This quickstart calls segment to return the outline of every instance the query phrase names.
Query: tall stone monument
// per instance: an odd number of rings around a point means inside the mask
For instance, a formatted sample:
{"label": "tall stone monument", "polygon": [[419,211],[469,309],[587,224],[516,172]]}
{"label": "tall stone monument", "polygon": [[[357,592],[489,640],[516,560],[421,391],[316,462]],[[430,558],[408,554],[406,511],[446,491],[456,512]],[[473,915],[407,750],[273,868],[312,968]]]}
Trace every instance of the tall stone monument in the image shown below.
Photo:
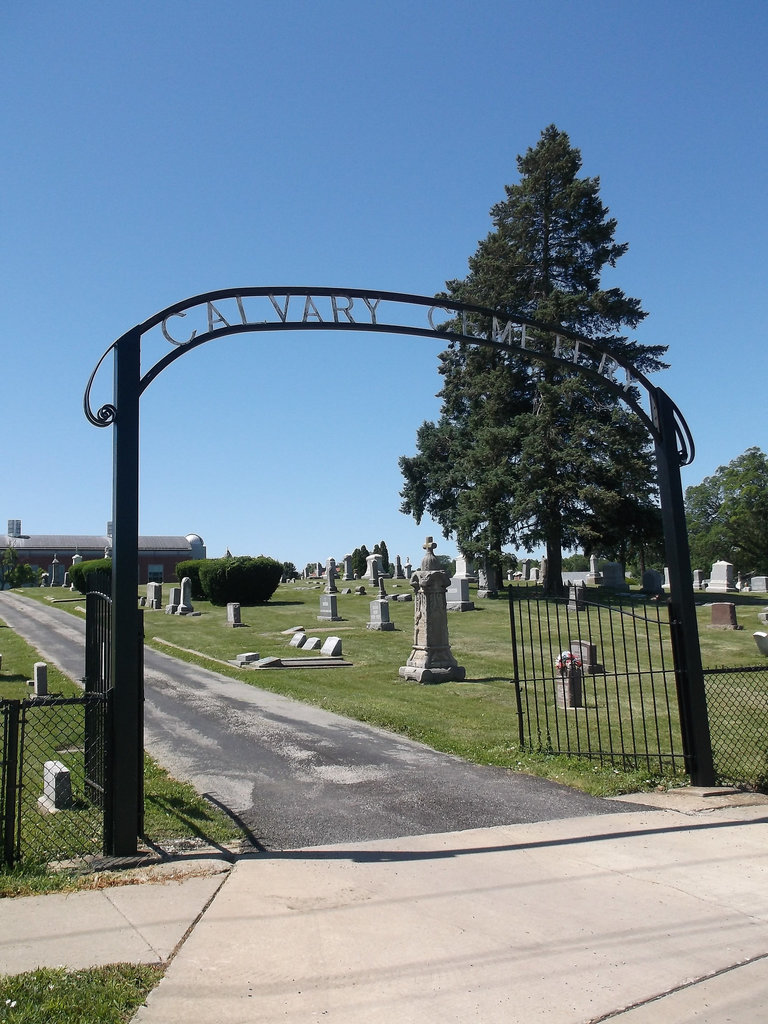
{"label": "tall stone monument", "polygon": [[436,683],[454,680],[459,681],[465,679],[465,668],[458,665],[451,652],[448,633],[448,621],[446,593],[450,584],[450,577],[441,567],[434,553],[436,545],[431,537],[427,537],[424,547],[426,553],[422,561],[420,569],[413,574],[410,581],[414,591],[414,644],[406,665],[399,669],[399,676],[422,683]]}

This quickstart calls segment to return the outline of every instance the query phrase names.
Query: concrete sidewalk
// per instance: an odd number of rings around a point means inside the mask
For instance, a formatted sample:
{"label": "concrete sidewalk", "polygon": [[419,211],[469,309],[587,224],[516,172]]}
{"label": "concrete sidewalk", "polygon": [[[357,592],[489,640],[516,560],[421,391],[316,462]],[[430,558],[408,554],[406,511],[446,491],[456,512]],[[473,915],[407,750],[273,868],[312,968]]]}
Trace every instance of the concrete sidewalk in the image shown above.
{"label": "concrete sidewalk", "polygon": [[355,1024],[476,1021],[563,1024],[619,1019],[624,1023],[708,1021],[712,1024],[764,1022],[768,1009],[768,806],[756,804],[701,811],[666,810],[573,819],[260,855],[240,860],[170,966],[166,976],[134,1018],[136,1024],[268,1022]]}
{"label": "concrete sidewalk", "polygon": [[683,789],[667,794],[642,794],[626,801],[659,804],[659,809],[259,854],[236,859],[192,855],[122,875],[135,883],[73,894],[0,900],[0,973],[12,974],[42,966],[82,967],[113,962],[167,962],[167,974],[134,1018],[136,1024],[326,1021],[330,1024],[449,1022],[580,1024],[617,1019],[624,1024],[703,1022],[745,1024],[766,1020],[768,1001],[768,804],[766,798]]}
{"label": "concrete sidewalk", "polygon": [[162,964],[170,960],[220,888],[233,864],[222,857],[206,857],[179,864],[169,863],[144,869],[121,872],[117,875],[125,884],[109,885],[93,890],[0,900],[0,974],[14,975],[43,967],[65,967],[73,970],[119,962]]}

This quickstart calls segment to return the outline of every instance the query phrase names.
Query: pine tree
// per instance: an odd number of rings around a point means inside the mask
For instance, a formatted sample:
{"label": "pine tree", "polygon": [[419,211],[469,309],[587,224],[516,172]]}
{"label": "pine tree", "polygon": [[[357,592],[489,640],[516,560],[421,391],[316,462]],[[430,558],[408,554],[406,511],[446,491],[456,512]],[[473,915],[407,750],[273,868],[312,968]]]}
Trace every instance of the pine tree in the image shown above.
{"label": "pine tree", "polygon": [[[562,550],[580,545],[589,553],[613,546],[628,515],[636,525],[636,542],[659,528],[654,505],[653,461],[645,427],[606,388],[572,370],[496,350],[456,342],[440,355],[442,410],[438,423],[423,423],[417,434],[417,455],[399,460],[404,479],[402,510],[418,519],[427,511],[468,556],[486,552],[499,565],[502,545],[509,543],[531,550],[541,544],[547,548],[549,590],[560,591]],[[596,339],[647,372],[662,368],[663,347],[630,343],[620,330],[637,326],[645,316],[638,299],[627,297],[619,288],[601,289],[601,271],[614,266],[628,246],[614,242],[616,224],[599,198],[599,178],[578,177],[582,158],[565,133],[551,125],[543,132],[537,146],[518,158],[519,184],[506,186],[506,198],[491,209],[494,228],[470,258],[467,278],[447,282],[446,297],[572,330]]]}

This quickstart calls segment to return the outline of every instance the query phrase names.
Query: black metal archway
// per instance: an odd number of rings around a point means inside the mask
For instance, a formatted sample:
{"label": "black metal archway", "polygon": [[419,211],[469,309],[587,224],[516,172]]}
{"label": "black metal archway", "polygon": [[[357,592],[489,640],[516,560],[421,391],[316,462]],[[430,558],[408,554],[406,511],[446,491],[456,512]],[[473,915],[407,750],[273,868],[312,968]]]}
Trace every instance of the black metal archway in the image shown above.
{"label": "black metal archway", "polygon": [[[142,750],[142,679],[139,643],[138,566],[139,406],[142,393],[164,369],[187,352],[214,339],[234,334],[305,330],[358,331],[409,335],[492,347],[537,361],[568,367],[598,381],[639,415],[654,439],[670,586],[670,602],[682,641],[678,684],[683,698],[681,711],[694,784],[712,785],[714,776],[680,474],[680,467],[693,461],[694,447],[688,427],[671,398],[601,340],[586,338],[557,326],[445,299],[369,289],[288,286],[231,288],[201,294],[169,306],[120,336],[103,354],[86,385],[84,412],[94,426],[113,426],[112,677],[114,687],[115,757],[111,854],[129,855],[135,852],[140,811],[136,780],[140,777]],[[114,354],[113,400],[93,411],[90,394],[99,370],[110,352]],[[169,347],[152,365],[142,368],[142,344],[150,337]]]}

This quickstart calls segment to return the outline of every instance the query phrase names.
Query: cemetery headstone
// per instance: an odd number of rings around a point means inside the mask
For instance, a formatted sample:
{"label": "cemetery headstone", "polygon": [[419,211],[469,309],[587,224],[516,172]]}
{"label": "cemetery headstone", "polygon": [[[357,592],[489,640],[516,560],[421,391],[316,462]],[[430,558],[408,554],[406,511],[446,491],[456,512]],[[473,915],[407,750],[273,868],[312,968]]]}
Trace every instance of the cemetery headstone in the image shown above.
{"label": "cemetery headstone", "polygon": [[399,554],[396,555],[394,571],[394,579],[405,579],[405,573],[401,562],[401,558]]}
{"label": "cemetery headstone", "polygon": [[751,588],[752,592],[758,592],[763,593],[768,592],[768,576],[752,576],[751,581]]}
{"label": "cemetery headstone", "polygon": [[148,607],[153,610],[161,610],[163,598],[162,591],[162,584],[158,582],[149,582],[146,587],[147,603]]}
{"label": "cemetery headstone", "polygon": [[42,662],[35,662],[33,669],[33,684],[35,696],[46,696],[48,692],[47,664]]}
{"label": "cemetery headstone", "polygon": [[380,580],[380,597],[370,603],[370,616],[369,621],[366,625],[369,630],[382,631],[391,631],[395,629],[394,623],[390,621],[389,603],[386,596],[386,591],[382,597],[383,585],[383,580]]}
{"label": "cemetery headstone", "polygon": [[353,564],[352,559],[352,554],[346,554],[343,559],[344,565],[344,570],[343,577],[344,581],[350,581],[354,580]]}
{"label": "cemetery headstone", "polygon": [[735,592],[734,573],[734,568],[733,564],[723,560],[714,563],[711,568],[710,579],[708,585],[708,591],[715,593]]}
{"label": "cemetery headstone", "polygon": [[296,648],[302,648],[306,642],[307,638],[306,633],[297,633],[299,632],[293,634],[289,643],[289,646]]}
{"label": "cemetery headstone", "polygon": [[342,643],[341,638],[334,636],[328,636],[322,645],[321,650],[321,655],[328,657],[340,657],[342,654]]}
{"label": "cemetery headstone", "polygon": [[642,575],[642,588],[643,592],[649,595],[658,595],[662,593],[663,581],[661,574],[657,570],[651,569],[646,569]]}
{"label": "cemetery headstone", "polygon": [[410,561],[409,556],[406,556],[406,561],[404,565],[404,571],[406,579],[410,580],[413,572],[413,567]]}
{"label": "cemetery headstone", "polygon": [[603,567],[602,573],[603,579],[602,584],[606,587],[618,591],[628,591],[629,589],[624,573],[624,568],[622,564],[618,562],[608,562]]}
{"label": "cemetery headstone", "polygon": [[478,587],[477,596],[481,599],[494,599],[498,597],[498,575],[495,567],[486,558],[482,567],[478,569]]}
{"label": "cemetery headstone", "polygon": [[456,557],[456,570],[453,579],[463,579],[469,582],[476,582],[476,578],[474,575],[471,559],[461,554]]}
{"label": "cemetery headstone", "polygon": [[181,602],[181,587],[171,587],[170,590],[169,602],[165,609],[165,614],[175,614]]}
{"label": "cemetery headstone", "polygon": [[470,600],[469,593],[469,582],[467,578],[454,576],[450,581],[450,584],[446,593],[447,610],[463,612],[475,610],[474,602]]}
{"label": "cemetery headstone", "polygon": [[250,664],[259,660],[261,655],[257,652],[247,652],[238,655],[236,659],[237,663],[242,666],[243,665]]}
{"label": "cemetery headstone", "polygon": [[337,593],[336,580],[336,575],[337,577],[335,559],[329,558],[326,563],[326,583],[325,592],[329,594],[333,594]]}
{"label": "cemetery headstone", "polygon": [[586,586],[583,582],[569,584],[568,591],[568,601],[567,610],[570,611],[580,612],[584,610],[586,605]]}
{"label": "cemetery headstone", "polygon": [[72,791],[70,770],[60,761],[56,760],[44,761],[43,768],[43,795],[38,798],[38,808],[45,813],[54,813],[72,807]]}
{"label": "cemetery headstone", "polygon": [[669,571],[669,568],[665,566],[664,568],[663,581],[663,589],[667,591],[671,590],[671,583]]}
{"label": "cemetery headstone", "polygon": [[448,632],[446,593],[451,579],[441,567],[434,553],[436,546],[431,536],[426,538],[424,548],[426,552],[419,570],[411,577],[411,584],[414,589],[414,644],[405,666],[399,668],[399,676],[422,683],[437,683],[452,680],[462,681],[465,677],[466,669],[458,664],[451,651]]}
{"label": "cemetery headstone", "polygon": [[241,620],[241,607],[240,603],[234,602],[227,603],[227,626],[234,628],[242,627],[244,625]]}
{"label": "cemetery headstone", "polygon": [[701,590],[705,589],[704,576],[704,571],[699,569],[693,571],[693,590]]}
{"label": "cemetery headstone", "polygon": [[176,610],[176,614],[181,615],[189,615],[195,611],[191,602],[191,595],[192,583],[190,577],[184,577],[181,582],[180,593],[180,598],[178,606]]}
{"label": "cemetery headstone", "polygon": [[586,583],[592,585],[599,585],[602,581],[602,575],[598,569],[598,560],[596,555],[591,555],[589,561],[589,571],[586,577]]}
{"label": "cemetery headstone", "polygon": [[595,674],[603,671],[603,666],[598,662],[597,647],[595,643],[585,640],[570,640],[570,650],[582,662],[582,669],[585,674]]}
{"label": "cemetery headstone", "polygon": [[320,595],[320,613],[317,617],[318,621],[341,621],[341,617],[338,614],[337,601],[337,597],[335,593],[325,593]]}
{"label": "cemetery headstone", "polygon": [[728,602],[716,602],[711,605],[711,627],[722,629],[730,629],[737,630],[741,628],[737,622],[735,604]]}
{"label": "cemetery headstone", "polygon": [[563,651],[557,660],[556,667],[556,704],[563,708],[579,708],[583,706],[582,680],[582,671],[571,651]]}
{"label": "cemetery headstone", "polygon": [[321,641],[319,637],[308,637],[302,649],[308,651],[316,650],[320,649],[321,645]]}

